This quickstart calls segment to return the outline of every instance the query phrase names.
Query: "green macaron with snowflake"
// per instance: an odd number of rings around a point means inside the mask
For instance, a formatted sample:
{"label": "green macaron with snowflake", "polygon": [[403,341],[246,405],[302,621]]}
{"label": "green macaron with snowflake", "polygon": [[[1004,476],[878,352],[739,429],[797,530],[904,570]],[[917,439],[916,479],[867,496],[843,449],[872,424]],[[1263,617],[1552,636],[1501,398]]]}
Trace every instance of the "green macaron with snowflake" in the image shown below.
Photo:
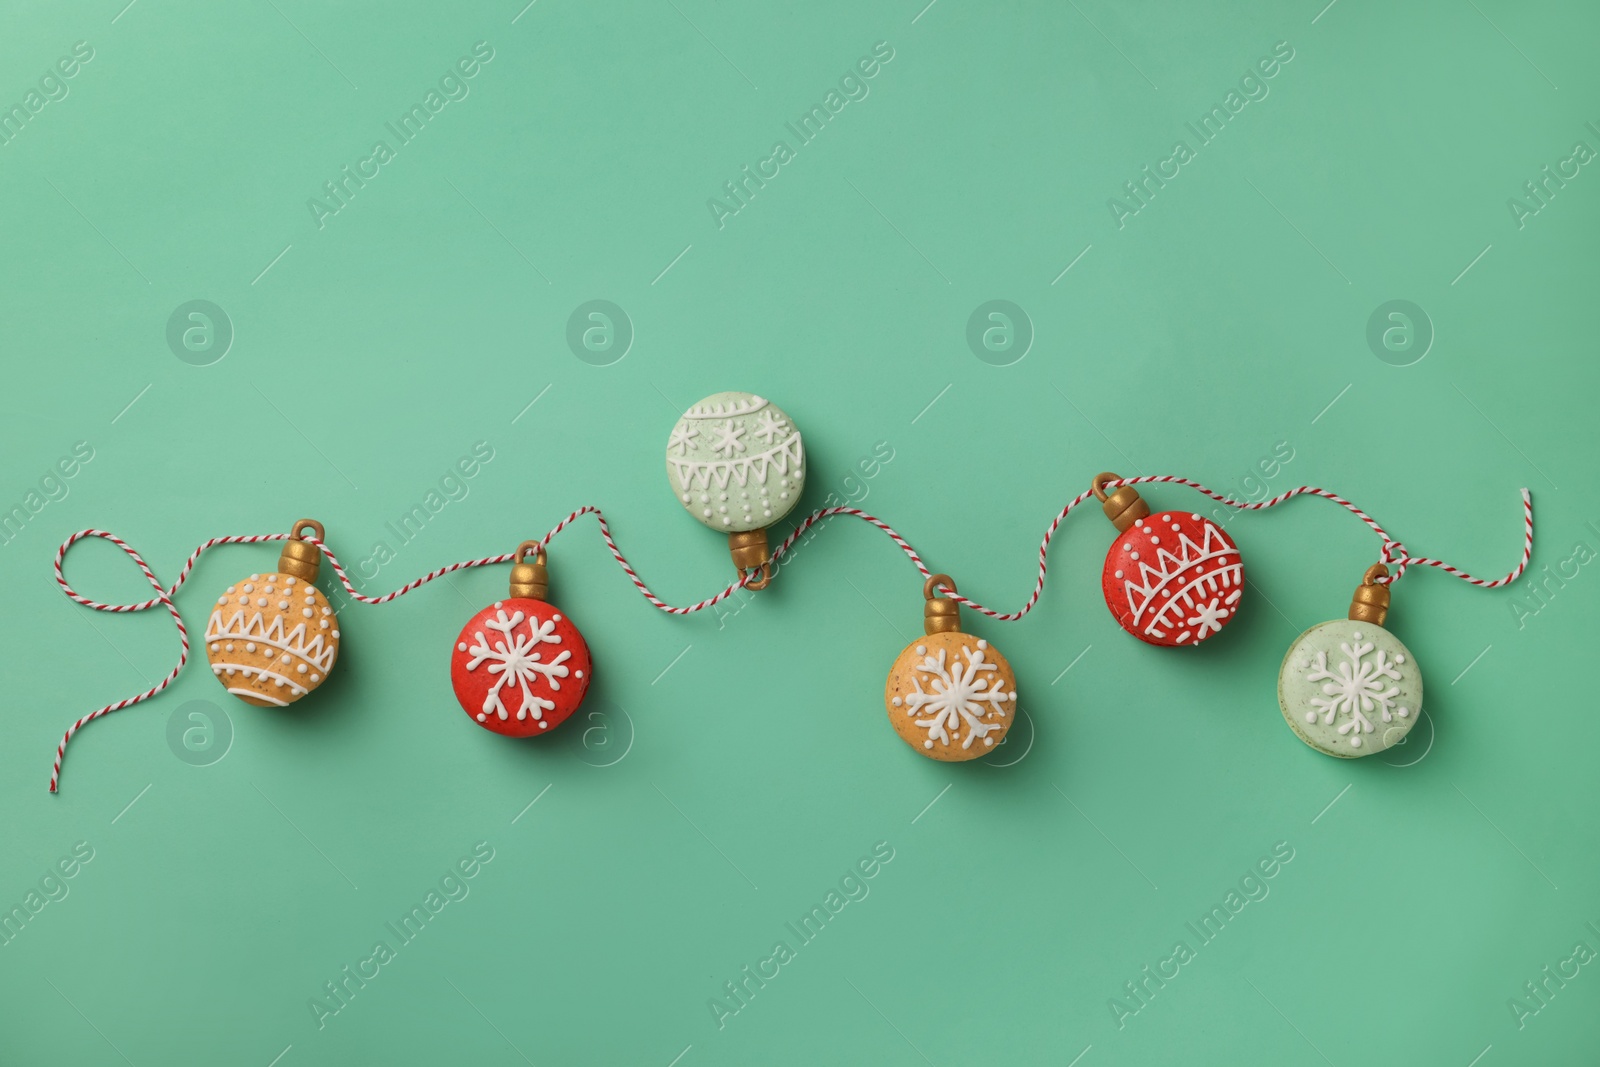
{"label": "green macaron with snowflake", "polygon": [[1400,744],[1421,715],[1423,695],[1422,674],[1408,648],[1384,627],[1389,604],[1388,571],[1382,564],[1369,569],[1353,597],[1348,618],[1320,623],[1301,634],[1288,651],[1280,671],[1279,702],[1287,723],[1304,742],[1321,753],[1342,758],[1355,758],[1374,754]]}

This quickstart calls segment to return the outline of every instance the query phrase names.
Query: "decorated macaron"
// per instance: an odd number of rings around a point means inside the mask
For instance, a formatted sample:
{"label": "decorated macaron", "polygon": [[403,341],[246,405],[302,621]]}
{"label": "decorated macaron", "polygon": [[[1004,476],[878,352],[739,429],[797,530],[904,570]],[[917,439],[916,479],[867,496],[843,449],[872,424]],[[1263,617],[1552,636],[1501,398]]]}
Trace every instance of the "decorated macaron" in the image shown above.
{"label": "decorated macaron", "polygon": [[580,706],[592,679],[593,668],[589,648],[579,629],[565,613],[545,600],[548,595],[547,552],[539,541],[524,541],[515,552],[508,596],[489,605],[472,617],[461,630],[451,654],[451,682],[462,709],[479,726],[505,737],[542,736],[566,721]]}
{"label": "decorated macaron", "polygon": [[308,519],[297,522],[282,550],[277,572],[252,574],[228,587],[215,603],[204,632],[204,648],[214,675],[232,695],[253,706],[286,706],[313,691],[326,679],[338,656],[340,636],[339,623],[327,599],[315,585],[321,558],[320,548],[302,535],[310,529],[319,543],[326,536],[320,523]]}
{"label": "decorated macaron", "polygon": [[1380,564],[1369,570],[1352,603],[1349,618],[1320,623],[1301,634],[1289,649],[1280,671],[1279,690],[1280,707],[1288,724],[1304,742],[1321,753],[1348,759],[1375,754],[1400,743],[1419,719],[1423,698],[1422,676],[1413,656],[1403,643],[1382,625],[1386,620],[1389,597],[1388,587],[1373,580],[1389,572]]}
{"label": "decorated macaron", "polygon": [[771,401],[747,392],[723,392],[709,396],[688,409],[673,428],[666,451],[666,467],[672,489],[686,511],[708,527],[727,533],[734,562],[742,575],[759,567],[761,575],[746,582],[747,588],[762,589],[771,577],[766,528],[784,517],[798,502],[805,482],[805,456],[802,438],[792,419]]}
{"label": "decorated macaron", "polygon": [[1108,472],[1096,476],[1091,488],[1118,531],[1103,564],[1102,592],[1113,617],[1127,632],[1149,644],[1172,647],[1196,645],[1215,635],[1234,618],[1244,591],[1244,570],[1237,546],[1221,528],[1198,513],[1167,511],[1153,514],[1133,486],[1122,486],[1108,496],[1103,484],[1118,477]]}
{"label": "decorated macaron", "polygon": [[931,576],[924,585],[926,634],[908,645],[894,661],[886,681],[885,704],[890,723],[901,739],[921,755],[947,763],[981,758],[1002,742],[1015,718],[1017,696],[1015,675],[1009,663],[987,640],[959,631],[959,603],[934,594],[940,590],[955,592],[955,583],[945,574]]}

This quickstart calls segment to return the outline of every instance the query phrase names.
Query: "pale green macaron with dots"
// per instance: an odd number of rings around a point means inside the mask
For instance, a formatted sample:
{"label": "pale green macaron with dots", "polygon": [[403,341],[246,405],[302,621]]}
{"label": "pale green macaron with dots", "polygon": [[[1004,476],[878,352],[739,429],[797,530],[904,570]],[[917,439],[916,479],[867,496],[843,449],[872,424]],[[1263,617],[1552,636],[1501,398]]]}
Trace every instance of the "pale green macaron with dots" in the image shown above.
{"label": "pale green macaron with dots", "polygon": [[1423,695],[1422,674],[1408,648],[1387,630],[1372,623],[1343,619],[1320,623],[1301,634],[1288,651],[1280,671],[1279,700],[1287,723],[1304,742],[1320,752],[1340,758],[1354,758],[1379,753],[1401,742],[1421,715]]}
{"label": "pale green macaron with dots", "polygon": [[721,392],[707,397],[688,409],[673,428],[666,451],[666,468],[673,491],[688,512],[708,527],[731,534],[766,528],[781,519],[798,503],[805,480],[805,457],[802,439],[791,417],[764,397],[744,392]]}

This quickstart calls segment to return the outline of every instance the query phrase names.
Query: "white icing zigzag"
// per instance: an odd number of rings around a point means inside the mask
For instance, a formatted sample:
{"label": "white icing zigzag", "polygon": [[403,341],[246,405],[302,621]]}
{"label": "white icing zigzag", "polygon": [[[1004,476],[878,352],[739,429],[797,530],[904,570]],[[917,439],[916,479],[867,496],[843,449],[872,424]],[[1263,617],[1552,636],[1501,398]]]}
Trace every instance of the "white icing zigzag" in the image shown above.
{"label": "white icing zigzag", "polygon": [[734,402],[695,406],[686,411],[683,418],[690,419],[724,418],[754,413],[767,406],[769,401],[758,396],[752,396],[748,401]]}
{"label": "white icing zigzag", "polygon": [[335,649],[325,643],[322,633],[316,633],[307,640],[307,628],[304,622],[299,622],[285,637],[283,616],[275,613],[270,626],[264,623],[262,611],[256,611],[247,618],[244,609],[236,609],[224,622],[221,608],[212,612],[204,637],[205,642],[229,640],[253,641],[299,657],[324,674],[332,667]]}
{"label": "white icing zigzag", "polygon": [[[1134,624],[1143,624],[1146,633],[1159,639],[1181,626],[1178,643],[1201,640],[1218,630],[1242,595],[1242,565],[1237,549],[1226,544],[1214,524],[1203,523],[1203,543],[1197,544],[1186,532],[1178,536],[1177,555],[1164,546],[1155,548],[1155,565],[1129,559],[1122,566],[1138,568],[1138,580],[1125,579],[1124,592]],[[1168,585],[1188,574],[1196,575],[1176,590],[1166,590]],[[1162,596],[1159,607],[1155,606],[1158,595],[1169,592],[1171,596]]]}
{"label": "white icing zigzag", "polygon": [[726,488],[732,479],[742,487],[747,485],[753,469],[757,484],[766,483],[770,468],[780,474],[788,474],[792,465],[797,471],[803,463],[803,443],[799,434],[794,434],[771,449],[754,455],[709,462],[689,461],[669,456],[668,461],[674,469],[680,490],[686,490],[697,484],[700,489],[709,488],[713,482],[720,488]]}

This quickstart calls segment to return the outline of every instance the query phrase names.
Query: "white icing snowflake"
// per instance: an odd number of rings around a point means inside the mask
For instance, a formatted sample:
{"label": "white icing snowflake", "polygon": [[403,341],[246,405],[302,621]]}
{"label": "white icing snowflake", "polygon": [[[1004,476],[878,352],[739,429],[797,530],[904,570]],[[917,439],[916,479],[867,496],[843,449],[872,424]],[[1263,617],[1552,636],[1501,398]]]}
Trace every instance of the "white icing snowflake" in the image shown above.
{"label": "white icing snowflake", "polygon": [[715,430],[716,439],[712,444],[712,449],[730,457],[736,452],[745,451],[746,446],[742,439],[746,431],[745,427],[730,419],[725,422],[721,428]]}
{"label": "white icing snowflake", "polygon": [[1196,609],[1196,614],[1185,621],[1191,626],[1197,626],[1195,637],[1196,641],[1202,640],[1210,633],[1218,632],[1230,613],[1228,608],[1221,605],[1221,598],[1213,596],[1208,604],[1204,604]]}
{"label": "white icing snowflake", "polygon": [[777,416],[770,410],[763,411],[760,419],[753,432],[756,436],[760,437],[769,445],[773,443],[777,436],[787,429],[787,424],[785,420]]}
{"label": "white icing snowflake", "polygon": [[685,424],[679,424],[673,429],[668,447],[669,451],[674,447],[678,448],[680,456],[685,455],[690,445],[691,441],[699,436],[699,430]]}
{"label": "white icing snowflake", "polygon": [[922,679],[914,679],[915,691],[903,698],[907,715],[931,715],[930,719],[915,719],[915,725],[927,729],[929,736],[923,747],[931,750],[935,740],[951,745],[950,731],[959,732],[964,721],[969,730],[960,747],[967,749],[980,737],[987,747],[995,743],[987,734],[1004,726],[1001,722],[984,722],[989,715],[1004,719],[1004,703],[1015,700],[1015,693],[1006,693],[1001,678],[979,679],[980,674],[997,672],[996,664],[985,662],[984,648],[961,648],[967,660],[965,667],[946,665],[946,650],[941,648],[935,656],[927,655],[916,668],[917,672],[932,675],[929,692],[922,689]]}
{"label": "white icing snowflake", "polygon": [[1392,722],[1395,714],[1406,718],[1410,712],[1405,708],[1395,708],[1393,699],[1399,695],[1398,686],[1385,686],[1383,679],[1399,681],[1401,676],[1385,652],[1378,649],[1371,662],[1364,658],[1376,649],[1371,641],[1362,641],[1358,632],[1352,636],[1352,642],[1339,644],[1345,659],[1337,665],[1337,674],[1328,669],[1326,651],[1317,651],[1305,677],[1306,681],[1325,681],[1322,690],[1328,699],[1312,697],[1310,702],[1315,710],[1306,712],[1307,723],[1315,722],[1321,714],[1323,725],[1331,725],[1339,714],[1349,717],[1337,727],[1340,734],[1353,734],[1349,742],[1354,749],[1362,746],[1361,733],[1374,733],[1374,726],[1366,713],[1378,709],[1383,722]]}
{"label": "white icing snowflake", "polygon": [[[568,669],[564,664],[571,656],[571,651],[563,650],[551,661],[545,662],[536,648],[542,644],[561,644],[561,637],[555,634],[555,620],[538,621],[535,617],[527,617],[519,610],[508,616],[505,610],[497,607],[497,619],[485,621],[485,627],[503,634],[503,639],[496,639],[492,647],[482,631],[475,633],[475,644],[466,650],[474,655],[465,668],[471,672],[489,660],[488,672],[499,676],[491,687],[476,718],[482,723],[492,711],[503,721],[511,717],[503,699],[503,690],[509,682],[515,681],[523,699],[514,714],[519,721],[529,718],[542,721],[542,711],[555,709],[555,703],[535,695],[529,685],[541,677],[551,690],[560,690],[559,679],[568,676]],[[525,633],[517,633],[518,626],[524,626]]]}

